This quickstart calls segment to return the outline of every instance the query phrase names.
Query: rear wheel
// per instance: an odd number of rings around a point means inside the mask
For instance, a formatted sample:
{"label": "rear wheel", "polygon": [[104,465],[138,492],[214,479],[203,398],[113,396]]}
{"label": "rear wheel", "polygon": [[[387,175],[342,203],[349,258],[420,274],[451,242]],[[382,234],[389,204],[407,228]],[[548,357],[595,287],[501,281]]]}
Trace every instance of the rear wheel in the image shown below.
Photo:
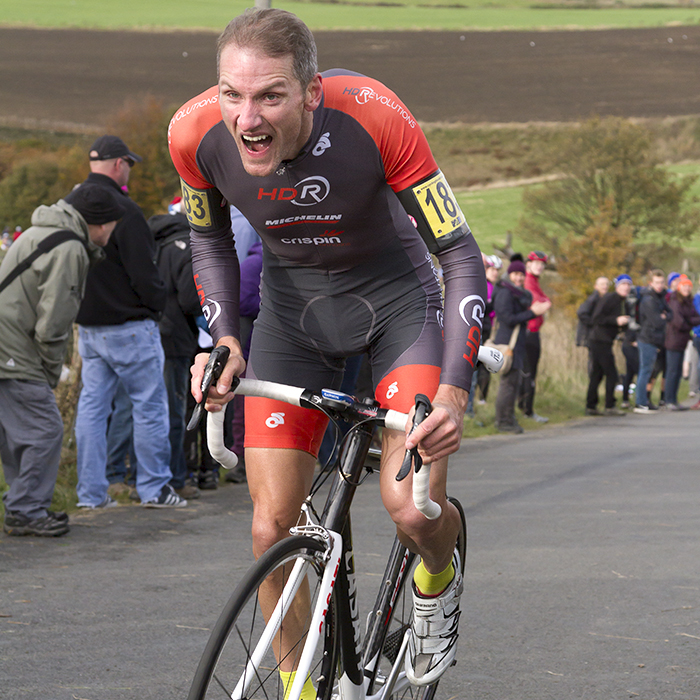
{"label": "rear wheel", "polygon": [[[293,536],[274,546],[251,567],[229,600],[216,624],[197,669],[188,700],[223,700],[234,698],[283,700],[287,690],[279,672],[281,666],[288,670],[295,668],[305,643],[311,615],[318,601],[323,573],[325,547],[315,539],[304,536]],[[282,629],[292,627],[301,630],[294,640],[287,634],[283,642],[279,633],[265,641],[264,634],[267,625],[260,608],[260,588],[273,577],[278,581],[288,581],[296,564],[293,579],[298,581],[293,599],[302,601],[299,606],[290,605],[286,613],[273,616]],[[314,653],[309,675],[316,689],[318,700],[330,700],[337,657],[337,633],[332,603],[325,620],[324,632]]]}

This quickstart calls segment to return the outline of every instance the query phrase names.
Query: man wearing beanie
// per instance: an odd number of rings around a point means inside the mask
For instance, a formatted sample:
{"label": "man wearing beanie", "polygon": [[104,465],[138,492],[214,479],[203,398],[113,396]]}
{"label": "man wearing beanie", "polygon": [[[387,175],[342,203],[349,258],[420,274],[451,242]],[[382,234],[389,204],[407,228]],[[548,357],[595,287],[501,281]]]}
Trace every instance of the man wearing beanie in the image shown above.
{"label": "man wearing beanie", "polygon": [[68,341],[83,295],[89,267],[104,257],[102,246],[106,245],[118,219],[126,212],[114,194],[94,185],[83,185],[73,193],[71,205],[62,200],[51,206],[39,206],[32,215],[32,224],[8,251],[0,268],[0,456],[9,490],[5,495],[4,531],[11,535],[61,536],[69,531],[68,516],[49,511],[58,471],[63,435],[63,426],[52,389],[58,384]]}
{"label": "man wearing beanie", "polygon": [[627,326],[631,319],[627,306],[627,298],[633,286],[632,278],[626,274],[622,274],[614,279],[615,290],[602,296],[595,305],[592,315],[592,327],[589,337],[590,372],[585,411],[587,415],[604,415],[597,409],[598,399],[598,388],[603,378],[606,378],[605,403],[605,415],[624,415],[615,406],[614,388],[619,380],[612,349],[613,343],[619,332]]}
{"label": "man wearing beanie", "polygon": [[[76,423],[78,482],[78,507],[101,508],[117,504],[107,493],[109,485],[106,474],[107,454],[107,423],[119,381],[124,386],[133,406],[133,434],[137,471],[136,488],[142,503],[150,507],[179,507],[187,504],[171,487],[169,428],[167,394],[163,378],[164,357],[157,323],[166,303],[166,290],[155,263],[156,251],[154,239],[141,210],[126,194],[131,168],[143,159],[130,150],[120,137],[106,135],[97,139],[89,150],[91,172],[86,181],[111,192],[118,197],[126,211],[105,249],[106,259],[99,269],[88,275],[85,297],[78,313],[79,349],[82,360],[82,388],[79,400]],[[71,203],[73,193],[65,199]]]}

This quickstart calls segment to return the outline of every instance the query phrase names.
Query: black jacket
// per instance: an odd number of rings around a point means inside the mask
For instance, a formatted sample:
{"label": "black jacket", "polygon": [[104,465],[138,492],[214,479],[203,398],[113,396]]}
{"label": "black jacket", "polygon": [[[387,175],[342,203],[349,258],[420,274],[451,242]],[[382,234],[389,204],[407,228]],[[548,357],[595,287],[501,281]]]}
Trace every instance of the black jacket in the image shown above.
{"label": "black jacket", "polygon": [[601,296],[596,303],[591,317],[592,327],[589,337],[589,342],[603,342],[612,344],[621,329],[617,323],[617,317],[628,314],[625,296],[621,297],[617,292],[613,291]]}
{"label": "black jacket", "polygon": [[[666,324],[672,317],[672,312],[666,300],[666,289],[657,294],[650,288],[643,292],[639,306],[639,318],[640,328],[637,336],[637,340],[660,348],[664,348]],[[661,313],[666,313],[666,319],[662,318]]]}
{"label": "black jacket", "polygon": [[[128,211],[118,224],[105,247],[106,259],[90,270],[87,280],[85,295],[77,317],[77,322],[84,326],[116,325],[135,320],[153,319],[158,320],[166,302],[165,287],[155,263],[155,241],[139,206],[126,195],[112,178],[98,173],[91,173],[85,182],[99,185],[118,193],[120,202]],[[64,199],[70,204],[72,195],[70,194]]]}
{"label": "black jacket", "polygon": [[513,354],[513,369],[522,369],[525,352],[526,322],[535,317],[530,308],[532,301],[532,294],[522,287],[516,287],[507,280],[502,280],[495,286],[493,301],[498,327],[494,340],[496,344],[508,344],[514,328],[519,325],[520,329]]}
{"label": "black jacket", "polygon": [[197,348],[197,328],[194,321],[194,317],[202,315],[199,299],[193,278],[189,236],[190,228],[186,217],[181,214],[154,215],[147,221],[155,238],[157,249],[157,267],[164,282],[167,298],[164,312],[160,324],[161,339],[166,357],[193,357]]}

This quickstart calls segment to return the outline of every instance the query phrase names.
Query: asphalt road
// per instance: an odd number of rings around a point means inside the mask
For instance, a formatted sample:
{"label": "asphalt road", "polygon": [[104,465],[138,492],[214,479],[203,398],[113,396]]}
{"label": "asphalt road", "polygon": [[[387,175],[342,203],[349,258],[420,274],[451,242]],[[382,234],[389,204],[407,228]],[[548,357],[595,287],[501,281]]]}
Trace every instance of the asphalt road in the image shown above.
{"label": "asphalt road", "polygon": [[[700,698],[700,536],[698,442],[699,413],[660,414],[592,419],[518,436],[502,436],[468,441],[453,461],[450,492],[463,500],[470,521],[464,617],[457,667],[444,679],[439,697],[466,700],[596,700]],[[249,563],[250,506],[244,488],[232,485],[204,496],[182,511],[153,511],[130,506],[76,516],[69,536],[56,540],[0,538],[0,695],[7,700],[155,700],[184,697],[210,628],[235,583]],[[369,603],[392,534],[377,498],[375,476],[359,490],[353,511],[360,587]]]}

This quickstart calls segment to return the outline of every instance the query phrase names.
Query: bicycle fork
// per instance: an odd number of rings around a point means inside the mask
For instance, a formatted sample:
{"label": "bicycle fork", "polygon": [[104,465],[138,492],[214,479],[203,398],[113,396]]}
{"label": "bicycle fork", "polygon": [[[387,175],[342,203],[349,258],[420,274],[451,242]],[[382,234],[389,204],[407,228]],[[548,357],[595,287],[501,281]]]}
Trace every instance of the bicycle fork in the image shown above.
{"label": "bicycle fork", "polygon": [[[323,601],[323,605],[317,605],[313,612],[306,640],[297,668],[296,676],[289,695],[290,700],[298,700],[311,666],[314,652],[320,642],[325,618],[328,612],[341,565],[342,551],[342,539],[341,535],[315,525],[295,527],[299,534],[309,535],[324,540],[328,548],[325,556],[326,560],[321,584],[319,600]],[[282,623],[300,587],[304,581],[311,563],[299,558],[294,565],[282,593],[259,641],[249,658],[245,671],[231,695],[232,700],[240,700],[246,697],[250,684],[255,677],[264,655],[276,634],[280,631]]]}

